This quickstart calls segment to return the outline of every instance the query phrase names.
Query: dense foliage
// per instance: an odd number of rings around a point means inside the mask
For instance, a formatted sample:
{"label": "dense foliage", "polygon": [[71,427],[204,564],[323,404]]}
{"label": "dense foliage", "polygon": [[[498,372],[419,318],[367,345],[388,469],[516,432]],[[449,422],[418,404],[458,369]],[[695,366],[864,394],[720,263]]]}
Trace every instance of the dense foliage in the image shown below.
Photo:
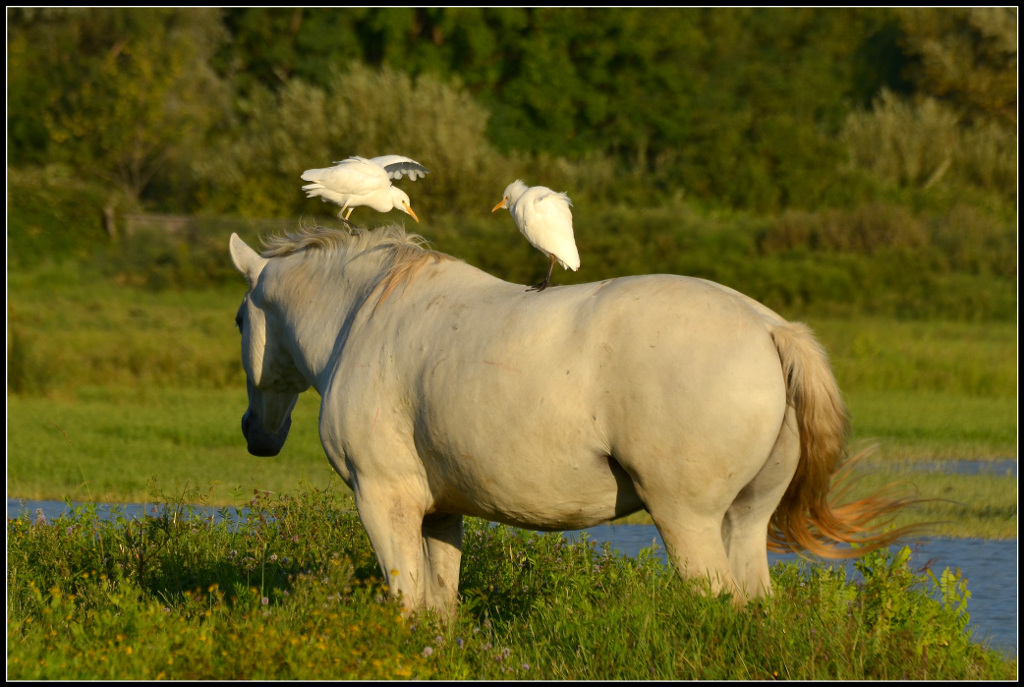
{"label": "dense foliage", "polygon": [[[885,314],[1007,319],[1016,312],[1016,8],[585,9],[581,8],[8,8],[8,239],[11,264],[35,264],[46,255],[93,257],[92,249],[128,231],[137,211],[256,218],[332,217],[336,208],[303,197],[300,172],[354,154],[404,153],[426,164],[432,175],[406,187],[435,247],[513,280],[535,280],[535,255],[507,223],[488,214],[506,184],[516,178],[570,192],[584,267],[580,281],[643,272],[677,272],[716,279],[778,307],[801,307],[817,300]],[[199,254],[193,246],[155,257],[143,271],[159,272]],[[360,224],[380,217],[364,208],[353,216]]]}
{"label": "dense foliage", "polygon": [[[964,136],[984,130],[1008,143],[1016,127],[1016,9],[795,9],[373,8],[103,9],[9,9],[9,155],[13,165],[64,162],[81,169],[93,161],[96,171],[137,197],[156,173],[162,172],[161,192],[184,176],[198,141],[237,145],[254,118],[288,122],[272,106],[317,109],[321,98],[346,97],[338,76],[361,64],[446,84],[469,101],[442,113],[449,128],[487,123],[488,138],[500,151],[577,157],[596,152],[651,178],[660,193],[679,192],[714,204],[767,210],[841,202],[851,180],[840,135],[849,116],[867,111],[886,92],[910,104],[929,103],[948,111],[947,135]],[[439,86],[394,90],[367,108],[329,109],[329,121],[305,120],[317,141],[294,141],[300,165],[390,144],[409,144],[410,128],[429,128]],[[417,148],[408,152],[440,168],[451,163]],[[264,156],[255,172],[271,172],[280,161]],[[448,130],[420,133],[447,146]],[[1005,180],[989,185],[1009,193]],[[349,93],[350,101],[374,96]],[[363,135],[345,140],[353,127]],[[921,110],[918,123],[934,116]],[[459,156],[478,152],[461,146]]]}

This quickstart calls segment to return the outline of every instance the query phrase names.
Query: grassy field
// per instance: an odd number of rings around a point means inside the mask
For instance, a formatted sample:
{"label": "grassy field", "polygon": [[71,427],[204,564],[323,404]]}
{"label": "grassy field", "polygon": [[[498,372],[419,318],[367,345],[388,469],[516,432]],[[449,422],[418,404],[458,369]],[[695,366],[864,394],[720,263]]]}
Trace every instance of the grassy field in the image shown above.
{"label": "grassy field", "polygon": [[347,495],[310,489],[298,498],[259,494],[247,503],[257,515],[235,529],[174,503],[157,517],[103,521],[85,507],[46,526],[29,518],[8,521],[8,679],[733,679],[756,680],[785,679],[1014,679],[1017,659],[969,640],[964,580],[950,571],[912,572],[907,565],[908,551],[868,554],[857,563],[864,581],[848,581],[843,570],[787,564],[773,568],[774,595],[738,610],[725,598],[704,597],[700,581],[683,582],[649,550],[633,561],[586,541],[571,544],[556,534],[527,533],[470,519],[466,527],[459,614],[449,626],[436,623],[428,613],[404,619],[380,582],[376,561]]}

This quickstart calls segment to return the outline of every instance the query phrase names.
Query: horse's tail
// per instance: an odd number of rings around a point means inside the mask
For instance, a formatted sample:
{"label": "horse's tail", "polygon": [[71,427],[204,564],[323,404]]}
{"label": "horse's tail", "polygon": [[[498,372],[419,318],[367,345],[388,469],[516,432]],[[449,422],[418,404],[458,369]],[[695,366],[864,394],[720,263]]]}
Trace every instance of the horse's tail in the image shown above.
{"label": "horse's tail", "polygon": [[[826,353],[807,326],[799,323],[785,323],[773,326],[772,335],[779,354],[787,389],[787,402],[795,409],[800,436],[800,457],[794,477],[770,521],[768,536],[769,548],[776,551],[806,551],[825,557],[853,557],[886,545],[907,532],[908,528],[886,532],[878,532],[908,500],[887,498],[883,490],[868,497],[841,505],[836,504],[846,491],[851,461],[843,465],[849,428],[848,415]],[[857,543],[858,549],[838,548],[836,544]],[[870,524],[880,518],[885,519],[872,528]]]}

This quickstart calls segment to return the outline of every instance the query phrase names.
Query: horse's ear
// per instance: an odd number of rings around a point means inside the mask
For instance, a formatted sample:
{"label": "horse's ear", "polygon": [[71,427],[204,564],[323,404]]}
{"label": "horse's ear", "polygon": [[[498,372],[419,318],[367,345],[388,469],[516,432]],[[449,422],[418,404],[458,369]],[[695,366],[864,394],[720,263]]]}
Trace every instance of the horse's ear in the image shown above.
{"label": "horse's ear", "polygon": [[236,233],[232,233],[229,243],[230,255],[235,266],[249,282],[250,287],[254,286],[257,279],[267,262],[267,259],[262,257],[246,244]]}

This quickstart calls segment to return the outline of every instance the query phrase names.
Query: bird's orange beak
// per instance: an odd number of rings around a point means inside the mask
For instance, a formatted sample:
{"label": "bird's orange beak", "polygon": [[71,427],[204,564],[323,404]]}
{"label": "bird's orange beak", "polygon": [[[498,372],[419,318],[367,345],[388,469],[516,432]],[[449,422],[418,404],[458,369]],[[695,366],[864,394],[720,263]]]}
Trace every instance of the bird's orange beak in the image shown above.
{"label": "bird's orange beak", "polygon": [[505,207],[507,200],[507,198],[503,198],[503,200],[499,203],[493,208],[492,207],[492,212]]}
{"label": "bird's orange beak", "polygon": [[407,204],[403,203],[403,205],[408,213],[412,216],[414,220],[418,223],[419,221],[417,216],[410,206]]}

